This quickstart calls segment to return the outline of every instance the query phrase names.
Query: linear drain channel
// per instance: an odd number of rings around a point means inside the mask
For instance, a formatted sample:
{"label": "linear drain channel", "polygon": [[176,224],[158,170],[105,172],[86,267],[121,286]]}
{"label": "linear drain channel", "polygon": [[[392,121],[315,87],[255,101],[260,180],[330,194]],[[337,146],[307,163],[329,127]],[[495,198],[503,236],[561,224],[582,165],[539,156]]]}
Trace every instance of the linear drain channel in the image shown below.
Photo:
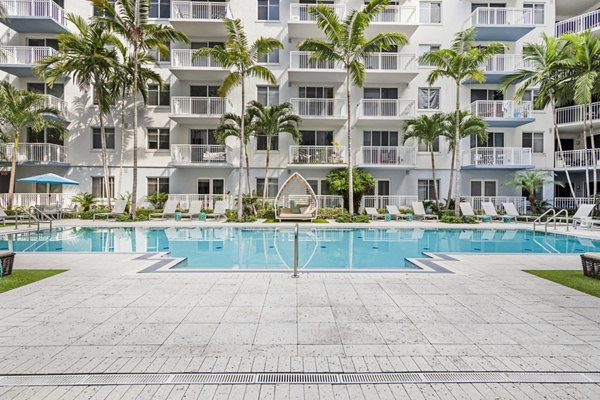
{"label": "linear drain channel", "polygon": [[600,383],[600,372],[592,372],[406,372],[384,373],[194,373],[98,374],[0,375],[0,386],[91,386],[114,385],[196,385],[219,384],[235,385],[240,384],[358,384],[449,383]]}

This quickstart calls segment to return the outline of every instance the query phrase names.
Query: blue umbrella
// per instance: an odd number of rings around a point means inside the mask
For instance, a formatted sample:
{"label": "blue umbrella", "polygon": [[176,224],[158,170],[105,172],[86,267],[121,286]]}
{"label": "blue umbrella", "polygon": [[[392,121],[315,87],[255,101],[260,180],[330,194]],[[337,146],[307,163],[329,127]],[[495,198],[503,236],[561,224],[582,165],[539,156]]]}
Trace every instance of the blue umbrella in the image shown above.
{"label": "blue umbrella", "polygon": [[39,175],[26,178],[18,179],[19,182],[37,183],[44,184],[69,185],[79,185],[79,183],[75,181],[62,177],[52,173],[46,173],[48,174]]}

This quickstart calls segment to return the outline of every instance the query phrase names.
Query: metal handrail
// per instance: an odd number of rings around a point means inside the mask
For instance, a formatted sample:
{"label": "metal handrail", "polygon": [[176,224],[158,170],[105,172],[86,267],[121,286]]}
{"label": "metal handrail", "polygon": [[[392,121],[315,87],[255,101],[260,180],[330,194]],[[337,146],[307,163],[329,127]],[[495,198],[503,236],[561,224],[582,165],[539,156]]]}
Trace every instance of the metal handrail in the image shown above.
{"label": "metal handrail", "polygon": [[[34,213],[37,223],[37,229],[39,232],[40,228],[40,223],[43,222],[48,222],[49,224],[50,230],[52,230],[52,222],[54,219],[36,206],[32,206],[31,208],[30,206],[30,213],[32,209],[33,210],[35,214]],[[37,217],[37,215],[41,216],[42,218]]]}
{"label": "metal handrail", "polygon": [[565,209],[561,209],[559,212],[554,214],[553,216],[546,220],[545,225],[545,233],[547,233],[547,228],[549,223],[553,221],[554,223],[554,230],[558,229],[557,228],[557,224],[558,216],[559,216],[564,213],[565,214],[566,224],[566,229],[567,233],[569,230],[568,211]]}
{"label": "metal handrail", "polygon": [[556,214],[556,211],[553,209],[549,209],[533,221],[533,231],[537,230],[536,229],[536,223],[540,223],[541,225],[542,219],[543,217],[551,213],[553,218]]}
{"label": "metal handrail", "polygon": [[299,277],[298,272],[298,257],[299,235],[299,225],[295,223],[294,232],[294,252],[293,267],[293,271],[292,278],[297,278]]}

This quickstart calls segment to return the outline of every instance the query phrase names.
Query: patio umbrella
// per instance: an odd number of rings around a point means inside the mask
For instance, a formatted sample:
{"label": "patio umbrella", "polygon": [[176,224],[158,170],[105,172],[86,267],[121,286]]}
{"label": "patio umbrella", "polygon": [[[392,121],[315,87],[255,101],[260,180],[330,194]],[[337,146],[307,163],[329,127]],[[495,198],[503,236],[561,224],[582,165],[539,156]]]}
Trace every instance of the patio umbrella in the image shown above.
{"label": "patio umbrella", "polygon": [[[61,185],[79,185],[79,182],[69,179],[60,176],[52,173],[44,174],[25,178],[19,179],[16,181],[36,184]],[[51,196],[51,193],[48,193],[49,200]]]}

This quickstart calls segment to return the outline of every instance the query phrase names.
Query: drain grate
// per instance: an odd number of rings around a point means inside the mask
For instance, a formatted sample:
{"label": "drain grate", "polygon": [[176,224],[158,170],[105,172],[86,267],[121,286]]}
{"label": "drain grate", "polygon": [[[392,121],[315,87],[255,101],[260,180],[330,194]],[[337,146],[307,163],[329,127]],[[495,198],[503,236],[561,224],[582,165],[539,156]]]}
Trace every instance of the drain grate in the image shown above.
{"label": "drain grate", "polygon": [[189,385],[224,384],[234,385],[239,384],[395,384],[418,383],[574,383],[600,383],[600,372],[477,372],[401,372],[379,373],[199,373],[95,374],[8,375],[0,375],[0,386],[91,386],[114,385],[146,385],[185,384]]}

